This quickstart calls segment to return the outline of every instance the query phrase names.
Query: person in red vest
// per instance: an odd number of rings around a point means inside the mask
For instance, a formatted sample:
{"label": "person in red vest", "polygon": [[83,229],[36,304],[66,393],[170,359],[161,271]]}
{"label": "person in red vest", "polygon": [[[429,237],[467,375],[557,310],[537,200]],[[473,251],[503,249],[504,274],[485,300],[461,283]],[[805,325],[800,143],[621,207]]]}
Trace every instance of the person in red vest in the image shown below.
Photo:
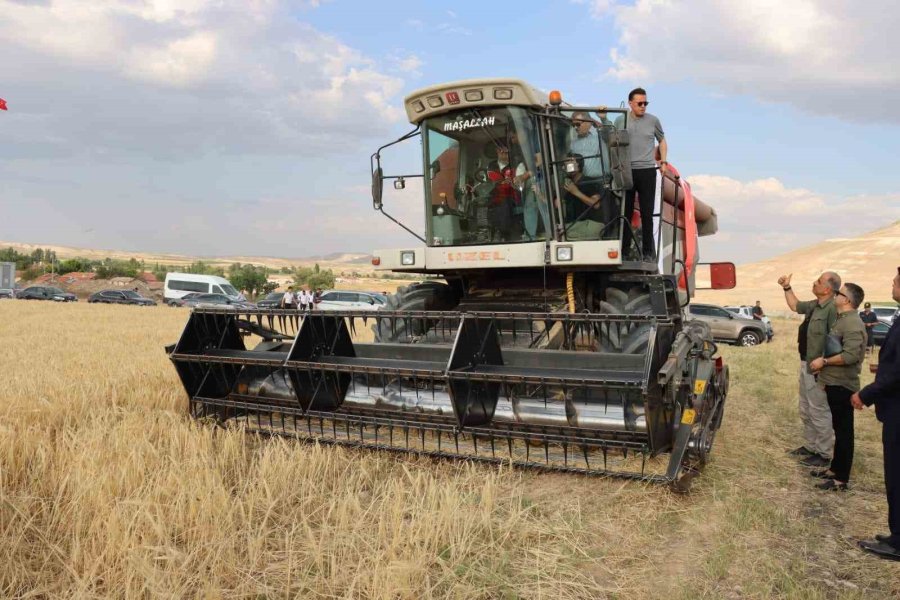
{"label": "person in red vest", "polygon": [[516,166],[510,162],[510,149],[501,142],[490,142],[484,152],[489,156],[496,154],[496,159],[491,161],[487,167],[487,179],[495,185],[490,195],[489,219],[492,230],[492,242],[497,235],[502,241],[512,241],[522,239],[522,224],[515,216],[516,210],[521,203],[520,191],[514,185]]}

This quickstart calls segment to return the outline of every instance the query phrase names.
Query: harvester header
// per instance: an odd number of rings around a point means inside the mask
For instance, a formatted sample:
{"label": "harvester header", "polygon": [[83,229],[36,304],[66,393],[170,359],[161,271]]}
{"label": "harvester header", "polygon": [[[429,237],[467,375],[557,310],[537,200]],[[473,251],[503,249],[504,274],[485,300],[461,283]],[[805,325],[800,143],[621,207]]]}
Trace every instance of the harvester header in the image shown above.
{"label": "harvester header", "polygon": [[[286,435],[313,441],[680,484],[690,479],[708,459],[723,415],[729,375],[707,326],[685,317],[699,258],[699,237],[717,231],[716,211],[697,200],[674,167],[665,175],[655,228],[658,257],[641,252],[636,214],[626,214],[624,196],[632,184],[627,110],[566,106],[517,79],[475,79],[428,87],[408,95],[404,104],[415,130],[377,149],[371,160],[373,207],[412,234],[409,246],[373,252],[376,269],[421,274],[422,281],[401,288],[377,311],[194,310],[180,340],[169,351],[196,415],[264,434]],[[414,176],[423,179],[425,224],[403,224],[386,212],[382,189],[387,179],[399,193]],[[422,173],[386,174],[381,160],[384,149],[420,138]],[[734,284],[733,265],[725,263],[710,271],[719,279]]]}

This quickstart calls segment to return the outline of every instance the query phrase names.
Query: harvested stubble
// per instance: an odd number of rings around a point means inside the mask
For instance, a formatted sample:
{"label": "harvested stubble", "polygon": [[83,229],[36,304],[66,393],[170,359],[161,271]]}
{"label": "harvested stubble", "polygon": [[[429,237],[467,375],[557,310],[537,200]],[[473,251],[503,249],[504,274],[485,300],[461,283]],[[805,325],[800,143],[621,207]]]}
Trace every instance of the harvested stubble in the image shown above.
{"label": "harvested stubble", "polygon": [[822,496],[782,452],[796,440],[794,323],[777,323],[778,341],[757,349],[723,349],[732,366],[732,393],[713,460],[689,497],[676,497],[663,488],[613,480],[530,473],[275,440],[263,440],[193,422],[185,416],[186,400],[161,346],[176,340],[188,314],[180,310],[16,302],[0,302],[0,360],[5,378],[0,393],[0,566],[0,597],[148,597],[496,598],[681,597],[883,597],[900,593],[900,566],[867,559],[845,537],[879,532],[885,519],[877,428],[870,414],[859,417],[855,492],[842,496]]}

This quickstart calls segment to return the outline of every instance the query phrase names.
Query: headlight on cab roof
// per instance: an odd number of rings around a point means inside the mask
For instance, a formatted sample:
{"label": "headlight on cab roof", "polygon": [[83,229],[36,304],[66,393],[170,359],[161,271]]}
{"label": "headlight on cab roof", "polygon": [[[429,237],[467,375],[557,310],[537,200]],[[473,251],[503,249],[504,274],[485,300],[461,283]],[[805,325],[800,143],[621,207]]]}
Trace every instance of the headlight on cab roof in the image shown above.
{"label": "headlight on cab roof", "polygon": [[402,251],[401,254],[401,265],[406,266],[411,266],[415,264],[415,252],[411,251]]}
{"label": "headlight on cab roof", "polygon": [[573,250],[572,246],[557,246],[556,251],[556,260],[560,262],[573,261]]}

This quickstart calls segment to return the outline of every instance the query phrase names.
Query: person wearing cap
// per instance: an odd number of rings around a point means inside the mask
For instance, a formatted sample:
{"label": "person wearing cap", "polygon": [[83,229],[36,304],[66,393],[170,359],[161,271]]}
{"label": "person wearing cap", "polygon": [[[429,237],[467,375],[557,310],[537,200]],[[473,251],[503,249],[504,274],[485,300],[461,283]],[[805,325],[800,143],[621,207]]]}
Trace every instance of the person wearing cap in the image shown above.
{"label": "person wearing cap", "polygon": [[589,179],[584,175],[585,159],[579,154],[569,154],[565,162],[567,175],[564,181],[564,188],[563,205],[566,221],[566,238],[572,240],[597,239],[606,220],[601,207],[602,203],[603,193],[601,182],[595,179]]}
{"label": "person wearing cap", "polygon": [[[888,507],[889,534],[876,535],[874,540],[859,541],[859,546],[864,550],[886,559],[900,560],[900,319],[896,319],[890,328],[882,345],[875,381],[851,396],[851,403],[857,411],[874,404],[876,417],[882,424],[882,433],[884,476]],[[893,280],[892,296],[895,301],[900,302],[900,266]]]}
{"label": "person wearing cap", "polygon": [[860,313],[860,317],[866,329],[867,337],[867,346],[866,351],[867,355],[870,354],[874,345],[874,327],[879,322],[876,314],[871,309],[871,303],[867,301],[864,305],[864,311]]}

